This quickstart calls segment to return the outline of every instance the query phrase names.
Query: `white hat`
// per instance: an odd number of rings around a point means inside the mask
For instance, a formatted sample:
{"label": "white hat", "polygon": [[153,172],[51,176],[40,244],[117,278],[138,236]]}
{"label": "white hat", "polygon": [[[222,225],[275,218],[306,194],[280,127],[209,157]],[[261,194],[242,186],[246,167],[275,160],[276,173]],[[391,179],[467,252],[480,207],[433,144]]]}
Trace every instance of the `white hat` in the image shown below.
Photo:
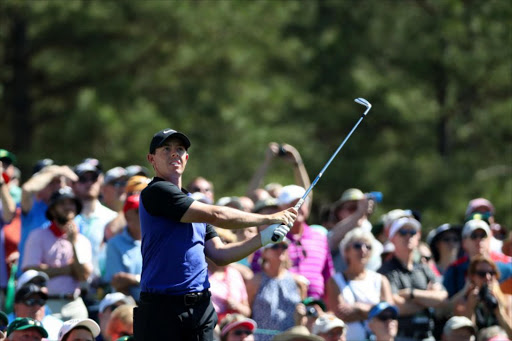
{"label": "white hat", "polygon": [[443,334],[447,335],[447,336],[454,330],[461,329],[459,328],[469,327],[472,331],[474,335],[476,333],[476,329],[474,323],[468,318],[464,316],[452,316],[445,324],[443,330]]}
{"label": "white hat", "polygon": [[388,239],[391,240],[394,235],[404,226],[409,226],[413,227],[417,232],[421,229],[421,225],[416,219],[408,217],[403,217],[398,219],[393,222],[390,228],[389,235]]}
{"label": "white hat", "polygon": [[296,200],[302,198],[306,191],[303,187],[295,185],[289,185],[282,188],[277,199],[277,203],[279,206],[283,205],[287,205]]}
{"label": "white hat", "polygon": [[463,228],[462,233],[462,238],[465,238],[472,234],[475,230],[480,229],[484,230],[486,233],[487,237],[491,236],[493,234],[492,233],[489,226],[485,221],[477,219],[473,219],[466,222]]}
{"label": "white hat", "polygon": [[41,286],[42,286],[43,282],[47,282],[49,281],[49,277],[46,273],[42,272],[31,269],[26,271],[18,278],[16,287],[16,291],[18,290],[24,285],[30,282],[32,282]]}
{"label": "white hat", "polygon": [[395,209],[393,209],[381,217],[385,226],[389,226],[391,224],[396,220],[403,217],[413,217],[411,210]]}
{"label": "white hat", "polygon": [[338,202],[340,204],[349,201],[355,201],[364,199],[365,197],[364,193],[360,190],[356,188],[352,188],[345,190],[342,194]]}
{"label": "white hat", "polygon": [[90,319],[72,319],[65,322],[60,329],[58,335],[58,341],[62,341],[65,335],[69,333],[73,329],[79,326],[84,326],[90,330],[94,337],[97,337],[100,333],[100,328],[98,324],[94,320]]}
{"label": "white hat", "polygon": [[124,294],[120,292],[116,292],[114,293],[110,293],[105,296],[101,301],[99,305],[99,313],[103,313],[106,308],[114,304],[122,301],[123,302],[127,304],[135,304],[134,300],[129,296],[127,296]]}
{"label": "white hat", "polygon": [[338,327],[345,328],[345,324],[342,320],[331,314],[324,314],[316,319],[315,323],[313,324],[312,331],[313,334],[317,335],[321,333],[326,333],[333,329]]}

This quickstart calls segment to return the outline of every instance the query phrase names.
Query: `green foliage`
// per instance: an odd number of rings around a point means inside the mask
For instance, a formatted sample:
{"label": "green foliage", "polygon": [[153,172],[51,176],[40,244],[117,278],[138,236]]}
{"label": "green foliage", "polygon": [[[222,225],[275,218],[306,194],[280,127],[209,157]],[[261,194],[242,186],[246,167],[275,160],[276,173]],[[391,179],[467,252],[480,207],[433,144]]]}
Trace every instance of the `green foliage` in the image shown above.
{"label": "green foliage", "polygon": [[[512,2],[499,0],[479,1],[446,0],[434,1],[185,1],[57,1],[5,0],[0,3],[0,111],[0,145],[18,154],[21,169],[27,176],[34,161],[45,156],[71,165],[88,156],[97,157],[108,168],[118,165],[144,164],[151,134],[167,126],[184,131],[192,138],[191,157],[184,182],[199,174],[214,181],[217,196],[243,194],[250,178],[263,159],[269,141],[292,143],[300,152],[313,179],[364,111],[351,99],[365,96],[374,106],[315,188],[315,209],[338,198],[347,187],[358,187],[366,191],[381,190],[385,198],[376,215],[397,207],[422,210],[425,230],[446,222],[460,222],[468,201],[473,197],[486,196],[497,206],[498,221],[512,227],[512,47]],[[265,181],[293,182],[293,171],[279,162],[273,166]]]}

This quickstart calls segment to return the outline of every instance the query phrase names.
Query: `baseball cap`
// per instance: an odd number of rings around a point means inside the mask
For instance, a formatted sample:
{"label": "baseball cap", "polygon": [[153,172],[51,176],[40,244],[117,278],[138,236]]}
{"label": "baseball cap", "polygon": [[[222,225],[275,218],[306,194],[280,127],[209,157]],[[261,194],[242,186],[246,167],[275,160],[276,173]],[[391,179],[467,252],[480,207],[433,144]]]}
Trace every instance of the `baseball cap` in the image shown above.
{"label": "baseball cap", "polygon": [[461,230],[461,228],[459,225],[455,225],[447,223],[445,223],[430,231],[427,236],[426,241],[428,245],[432,248],[434,243],[441,234],[447,231],[453,231],[459,234],[460,234]]}
{"label": "baseball cap", "polygon": [[316,335],[320,334],[321,333],[326,333],[333,329],[338,327],[345,328],[345,323],[340,319],[333,315],[328,313],[321,316],[316,319],[313,325],[312,329],[312,333]]}
{"label": "baseball cap", "polygon": [[239,197],[235,196],[230,196],[232,197],[225,196],[227,197],[221,197],[216,203],[217,206],[227,206],[233,208],[235,208],[239,210],[243,210],[243,207],[241,202],[240,201]]}
{"label": "baseball cap", "polygon": [[254,206],[253,211],[253,213],[258,213],[262,210],[266,208],[276,208],[278,207],[277,203],[277,199],[272,197],[267,197],[269,198],[262,199],[257,201]]}
{"label": "baseball cap", "polygon": [[365,198],[365,197],[364,193],[360,190],[355,188],[352,188],[345,190],[342,194],[337,204],[341,204],[348,201],[361,200]]}
{"label": "baseball cap", "polygon": [[99,175],[103,172],[102,171],[98,160],[90,158],[88,158],[83,161],[74,167],[73,170],[79,177],[87,172],[93,172]]}
{"label": "baseball cap", "polygon": [[149,153],[154,154],[156,149],[162,145],[166,139],[167,139],[172,136],[178,137],[179,138],[183,141],[184,145],[187,150],[191,145],[190,141],[187,136],[182,133],[172,129],[168,128],[166,128],[156,133],[153,137],[150,143]]}
{"label": "baseball cap", "polygon": [[33,167],[32,174],[34,174],[38,172],[44,168],[48,166],[53,165],[55,164],[54,160],[53,160],[49,158],[45,158],[45,159],[38,160]]}
{"label": "baseball cap", "polygon": [[80,200],[76,196],[71,188],[66,186],[66,187],[61,188],[52,194],[50,198],[50,202],[46,211],[45,215],[48,220],[52,220],[53,218],[50,212],[55,205],[62,200],[67,199],[71,199],[75,202],[77,209],[76,216],[80,213],[82,209],[82,204]]}
{"label": "baseball cap", "polygon": [[237,320],[236,320],[224,326],[221,331],[221,336],[225,336],[228,332],[235,328],[239,326],[243,326],[252,331],[254,331],[257,327],[257,323],[253,320],[249,318],[245,318]]}
{"label": "baseball cap", "polygon": [[106,172],[105,174],[104,183],[108,184],[118,179],[125,178],[127,178],[127,172],[125,168],[121,167],[114,167]]}
{"label": "baseball cap", "polygon": [[130,210],[138,209],[140,204],[140,195],[138,194],[133,194],[135,195],[130,195],[130,196],[126,198],[123,208],[123,212],[125,213]]}
{"label": "baseball cap", "polygon": [[125,168],[127,173],[128,177],[133,177],[131,176],[139,175],[147,177],[151,176],[150,175],[149,170],[145,167],[138,165],[131,165]]}
{"label": "baseball cap", "polygon": [[58,341],[63,340],[63,337],[67,334],[73,329],[79,326],[83,326],[90,330],[94,337],[97,337],[100,333],[100,328],[98,324],[94,320],[90,319],[72,319],[65,322],[60,329],[58,335]]}
{"label": "baseball cap", "polygon": [[98,308],[100,313],[104,312],[106,308],[119,302],[122,302],[126,304],[133,304],[135,303],[132,297],[131,296],[127,296],[124,294],[120,292],[116,292],[114,293],[110,293],[106,295],[105,296],[101,301]]}
{"label": "baseball cap", "polygon": [[16,163],[16,158],[14,154],[4,149],[0,149],[0,159],[7,159],[11,162],[9,163]]}
{"label": "baseball cap", "polygon": [[472,331],[474,335],[476,332],[475,326],[472,321],[468,318],[464,316],[452,316],[445,324],[443,329],[443,333],[448,336],[451,332],[451,331],[466,327],[469,327]]}
{"label": "baseball cap", "polygon": [[302,198],[302,197],[305,193],[305,189],[303,187],[295,185],[287,185],[282,188],[277,199],[277,203],[279,206],[283,205],[287,205],[296,200]]}
{"label": "baseball cap", "polygon": [[38,294],[42,296],[45,300],[48,299],[47,289],[40,286],[32,283],[28,283],[17,290],[15,296],[15,302],[20,302],[27,298],[33,294]]}
{"label": "baseball cap", "polygon": [[408,217],[403,217],[394,221],[391,226],[389,231],[389,235],[388,239],[391,239],[402,227],[406,226],[410,226],[414,228],[414,229],[418,231],[421,229],[421,225],[416,219]]}
{"label": "baseball cap", "polygon": [[465,223],[465,224],[462,231],[462,238],[465,238],[469,236],[474,231],[478,229],[481,229],[485,231],[488,237],[492,235],[489,225],[483,220],[474,219]]}
{"label": "baseball cap", "polygon": [[140,175],[136,175],[129,178],[126,185],[125,190],[126,193],[140,192],[145,188],[146,188],[150,181],[148,177]]}
{"label": "baseball cap", "polygon": [[477,198],[472,200],[468,203],[468,204],[465,215],[467,216],[475,211],[478,207],[483,207],[487,208],[490,212],[494,214],[495,210],[494,207],[490,201],[484,198]]}
{"label": "baseball cap", "polygon": [[299,325],[290,328],[283,332],[275,336],[272,340],[275,341],[291,341],[296,339],[312,341],[324,341],[323,338],[316,335],[311,334],[306,326]]}
{"label": "baseball cap", "polygon": [[32,328],[37,329],[40,333],[42,337],[47,338],[48,334],[46,330],[43,326],[41,322],[38,321],[31,318],[25,317],[19,317],[10,323],[7,329],[7,336],[9,337],[12,332],[24,330]]}
{"label": "baseball cap", "polygon": [[16,286],[16,290],[18,290],[23,286],[28,283],[32,283],[36,284],[40,286],[46,286],[46,284],[49,280],[49,276],[46,273],[31,269],[26,271],[18,278]]}
{"label": "baseball cap", "polygon": [[322,309],[323,311],[327,311],[326,306],[323,300],[315,298],[310,296],[306,298],[300,302],[306,306],[314,304],[318,304]]}
{"label": "baseball cap", "polygon": [[388,226],[394,222],[396,220],[403,217],[413,217],[412,211],[410,210],[397,209],[393,209],[382,216],[382,219],[384,226]]}
{"label": "baseball cap", "polygon": [[395,306],[383,301],[384,302],[380,302],[372,307],[369,312],[368,315],[368,320],[370,320],[385,311],[390,311],[395,319],[397,318],[398,314],[398,308]]}

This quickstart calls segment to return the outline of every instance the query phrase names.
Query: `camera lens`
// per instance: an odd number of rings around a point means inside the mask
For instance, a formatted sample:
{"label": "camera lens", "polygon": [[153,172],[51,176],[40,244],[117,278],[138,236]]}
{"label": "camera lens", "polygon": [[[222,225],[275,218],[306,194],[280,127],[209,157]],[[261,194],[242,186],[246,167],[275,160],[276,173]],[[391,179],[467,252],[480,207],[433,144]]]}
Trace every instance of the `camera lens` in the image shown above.
{"label": "camera lens", "polygon": [[318,313],[314,306],[308,306],[310,307],[306,307],[306,316],[310,316],[317,317],[318,315]]}

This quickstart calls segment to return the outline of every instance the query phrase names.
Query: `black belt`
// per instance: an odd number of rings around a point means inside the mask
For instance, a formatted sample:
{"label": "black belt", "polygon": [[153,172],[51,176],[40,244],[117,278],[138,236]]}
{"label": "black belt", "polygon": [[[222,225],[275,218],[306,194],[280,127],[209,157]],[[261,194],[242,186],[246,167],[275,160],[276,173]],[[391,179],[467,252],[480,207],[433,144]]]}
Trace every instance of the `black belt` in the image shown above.
{"label": "black belt", "polygon": [[211,295],[208,289],[206,289],[200,292],[195,292],[189,293],[182,295],[172,295],[160,294],[145,292],[141,292],[140,297],[141,302],[158,302],[163,303],[182,304],[185,306],[191,306],[196,304],[204,299],[209,298]]}

